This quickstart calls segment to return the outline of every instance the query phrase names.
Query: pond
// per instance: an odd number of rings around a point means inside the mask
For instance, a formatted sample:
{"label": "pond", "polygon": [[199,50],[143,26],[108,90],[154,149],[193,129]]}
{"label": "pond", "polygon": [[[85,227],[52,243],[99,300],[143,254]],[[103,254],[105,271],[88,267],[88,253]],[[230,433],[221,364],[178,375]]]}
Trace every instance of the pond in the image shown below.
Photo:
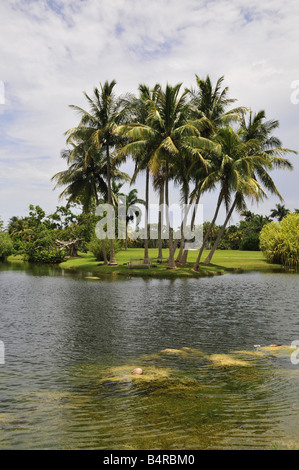
{"label": "pond", "polygon": [[[46,267],[2,264],[0,268],[0,339],[5,347],[5,364],[0,364],[0,449],[104,449],[109,450],[174,449],[299,449],[299,366],[291,360],[296,351],[291,348],[291,342],[299,339],[298,307],[299,303],[298,274],[266,273],[228,274],[212,278],[164,280],[135,278],[118,281],[89,279]],[[131,371],[137,366],[143,369],[143,375],[133,375]],[[268,348],[272,344],[282,345]]]}

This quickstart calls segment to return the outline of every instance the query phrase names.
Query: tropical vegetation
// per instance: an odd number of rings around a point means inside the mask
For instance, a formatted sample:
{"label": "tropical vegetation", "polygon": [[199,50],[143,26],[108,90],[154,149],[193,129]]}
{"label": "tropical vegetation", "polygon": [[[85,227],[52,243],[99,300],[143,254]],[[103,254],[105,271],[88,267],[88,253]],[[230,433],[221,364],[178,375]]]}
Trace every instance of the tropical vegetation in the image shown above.
{"label": "tropical vegetation", "polygon": [[299,264],[299,213],[289,213],[279,222],[272,222],[263,227],[260,236],[260,247],[269,262],[291,267],[297,267]]}
{"label": "tropical vegetation", "polygon": [[[130,94],[119,96],[115,94],[116,80],[105,82],[94,88],[92,96],[84,92],[88,110],[72,104],[71,108],[80,116],[78,124],[65,132],[66,148],[60,153],[68,168],[51,177],[58,187],[63,187],[60,197],[66,199],[67,205],[59,207],[53,215],[47,217],[39,206],[31,206],[28,218],[11,218],[8,229],[14,252],[23,252],[32,261],[58,262],[70,253],[66,242],[77,241],[76,250],[91,251],[108,266],[117,266],[115,252],[121,248],[144,247],[143,264],[149,263],[149,248],[156,246],[158,263],[162,261],[162,249],[168,246],[167,269],[173,269],[188,264],[189,249],[184,231],[187,221],[191,230],[195,230],[197,208],[206,192],[215,193],[215,208],[212,220],[203,224],[203,239],[191,267],[196,271],[203,265],[209,265],[217,249],[259,250],[260,230],[268,231],[273,217],[282,222],[289,212],[283,204],[283,198],[271,175],[274,170],[292,170],[292,164],[287,156],[295,151],[284,147],[275,133],[280,125],[277,120],[268,120],[263,109],[256,113],[244,106],[234,107],[235,99],[229,98],[229,88],[223,86],[224,77],[220,77],[214,87],[209,76],[203,79],[196,75],[195,87],[187,89],[181,83],[163,86],[158,83],[151,87],[141,83],[137,96]],[[141,199],[134,188],[125,196],[125,235],[117,242],[108,230],[111,223],[109,212],[99,213],[95,209],[103,202],[113,207],[116,215],[116,235],[118,229],[117,216],[124,183],[135,184],[138,173],[145,173],[145,192]],[[183,216],[180,228],[170,225],[171,183],[180,190]],[[150,203],[150,184],[159,196],[160,208],[156,223],[157,241],[150,238],[148,210]],[[260,202],[268,198],[270,193],[280,200],[269,216],[261,216],[248,210],[248,201]],[[139,238],[130,239],[130,223],[140,219],[141,211],[144,216],[144,229]],[[129,175],[121,171],[121,165],[129,159],[135,164],[133,174]],[[95,225],[108,215],[104,233],[102,224],[100,240],[95,237]],[[236,210],[242,219],[238,225],[230,225],[232,215]],[[222,207],[225,211],[224,222],[219,226],[217,222]],[[82,208],[81,214],[72,214],[71,205]],[[203,253],[208,247],[209,251],[202,260]]]}

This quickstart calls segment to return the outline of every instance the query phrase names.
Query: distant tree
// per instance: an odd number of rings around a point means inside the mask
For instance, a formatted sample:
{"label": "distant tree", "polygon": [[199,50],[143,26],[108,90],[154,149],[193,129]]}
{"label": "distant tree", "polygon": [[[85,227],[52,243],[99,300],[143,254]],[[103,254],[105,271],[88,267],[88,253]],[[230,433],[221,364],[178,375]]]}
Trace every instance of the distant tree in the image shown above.
{"label": "distant tree", "polygon": [[140,214],[140,210],[136,204],[140,204],[145,205],[145,201],[139,198],[138,197],[136,188],[133,188],[126,196],[126,229],[125,246],[125,250],[127,250],[128,236],[128,224],[135,219],[134,218],[134,217],[138,217]]}
{"label": "distant tree", "polygon": [[5,257],[10,255],[13,251],[13,245],[8,233],[4,232],[0,232],[0,260],[3,260]]}
{"label": "distant tree", "polygon": [[271,210],[270,218],[276,218],[279,222],[291,211],[285,207],[286,206],[278,203],[275,208]]}

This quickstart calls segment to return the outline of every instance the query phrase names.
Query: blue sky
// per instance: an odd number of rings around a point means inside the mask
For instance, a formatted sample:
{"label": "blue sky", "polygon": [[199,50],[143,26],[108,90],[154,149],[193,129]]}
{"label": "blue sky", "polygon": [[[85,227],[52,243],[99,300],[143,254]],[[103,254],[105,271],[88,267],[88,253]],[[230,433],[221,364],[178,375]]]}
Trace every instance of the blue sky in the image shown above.
{"label": "blue sky", "polygon": [[[264,108],[268,119],[279,119],[280,127],[277,133],[286,147],[299,151],[298,138],[299,105],[291,102],[292,82],[299,79],[298,61],[299,39],[299,5],[297,0],[291,0],[286,3],[280,0],[249,1],[205,0],[78,0],[50,1],[9,0],[0,4],[0,81],[5,85],[5,103],[0,103],[0,216],[6,223],[12,215],[22,216],[27,214],[29,204],[38,204],[48,213],[52,213],[58,203],[59,190],[53,191],[52,175],[65,168],[65,163],[60,157],[60,152],[65,145],[64,132],[77,123],[77,117],[67,105],[74,104],[85,107],[86,103],[82,92],[91,93],[94,86],[107,80],[117,80],[117,93],[137,92],[138,84],[143,82],[149,85],[181,82],[188,87],[195,85],[195,73],[204,79],[208,73],[214,82],[223,74],[231,96],[238,99],[237,105],[250,107],[254,112]],[[289,209],[299,208],[298,182],[299,170],[299,157],[291,157],[295,169],[292,173],[280,172],[273,175]],[[249,207],[252,211],[268,214],[279,200],[271,198],[258,206]],[[203,198],[205,220],[210,218],[215,204],[215,193]],[[144,183],[141,177],[137,182],[139,197],[143,197]],[[178,199],[175,189],[171,197],[175,203]],[[124,169],[131,171],[130,163]]]}

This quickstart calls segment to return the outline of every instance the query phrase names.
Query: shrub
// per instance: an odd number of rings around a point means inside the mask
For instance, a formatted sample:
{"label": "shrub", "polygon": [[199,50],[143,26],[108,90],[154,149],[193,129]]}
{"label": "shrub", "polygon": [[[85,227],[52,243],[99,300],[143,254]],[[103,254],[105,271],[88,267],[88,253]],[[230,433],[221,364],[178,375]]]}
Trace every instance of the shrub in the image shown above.
{"label": "shrub", "polygon": [[56,245],[55,241],[54,230],[49,230],[42,225],[41,224],[40,228],[35,228],[35,230],[28,230],[28,235],[26,240],[22,244],[22,253],[26,255],[27,259],[31,262],[44,263],[59,263],[64,260],[66,255],[66,251],[61,249]]}
{"label": "shrub", "polygon": [[13,244],[8,233],[4,232],[1,232],[0,235],[0,258],[3,258],[10,255],[13,251]]}
{"label": "shrub", "polygon": [[299,214],[295,213],[289,213],[281,222],[277,223],[273,222],[264,226],[261,232],[260,239],[260,247],[269,262],[281,264],[287,266],[299,266]]}
{"label": "shrub", "polygon": [[252,251],[259,251],[260,247],[260,234],[258,233],[253,233],[249,235],[248,235],[241,241],[239,250]]}
{"label": "shrub", "polygon": [[[93,238],[88,244],[87,246],[89,251],[92,252],[95,257],[98,261],[103,261],[104,259],[102,249],[102,241],[98,238]],[[122,246],[122,241],[117,239],[114,239],[114,247],[115,253],[116,253],[121,250]],[[105,239],[105,244],[107,257],[109,260],[110,254],[110,240],[106,238]]]}

